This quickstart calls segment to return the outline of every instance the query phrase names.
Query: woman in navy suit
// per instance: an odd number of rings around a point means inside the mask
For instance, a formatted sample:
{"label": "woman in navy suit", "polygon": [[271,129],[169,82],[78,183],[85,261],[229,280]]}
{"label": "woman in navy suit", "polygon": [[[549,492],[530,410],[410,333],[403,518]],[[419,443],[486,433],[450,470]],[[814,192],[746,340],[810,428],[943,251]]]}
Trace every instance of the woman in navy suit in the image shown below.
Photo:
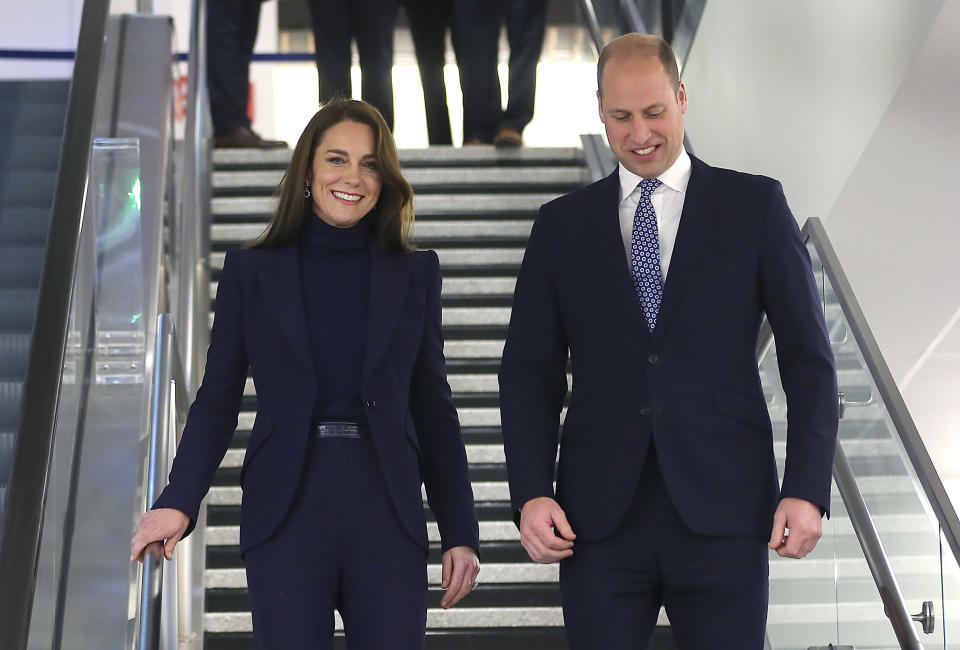
{"label": "woman in navy suit", "polygon": [[227,252],[217,294],[216,312],[203,382],[190,411],[166,489],[142,520],[132,542],[132,559],[161,550],[169,560],[176,543],[193,529],[201,503],[233,435],[248,370],[256,384],[258,410],[242,467],[240,546],[245,560],[256,648],[332,648],[335,609],[340,612],[351,649],[423,648],[425,634],[428,542],[421,493],[423,483],[442,538],[442,607],[450,607],[471,591],[478,572],[479,535],[463,442],[445,371],[441,322],[439,261],[434,251],[413,251],[406,237],[413,218],[413,191],[401,174],[395,145],[383,117],[366,102],[343,100],[329,103],[313,117],[300,138],[280,187],[277,211],[264,235],[251,246]]}

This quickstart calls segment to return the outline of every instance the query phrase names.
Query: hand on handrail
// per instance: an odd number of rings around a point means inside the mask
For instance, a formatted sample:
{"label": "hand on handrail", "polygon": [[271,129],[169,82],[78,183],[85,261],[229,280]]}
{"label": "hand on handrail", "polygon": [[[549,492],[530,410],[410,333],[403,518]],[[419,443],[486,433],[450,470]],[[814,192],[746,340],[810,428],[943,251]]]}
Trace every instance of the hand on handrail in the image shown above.
{"label": "hand on handrail", "polygon": [[168,561],[172,560],[174,548],[186,531],[189,524],[189,517],[181,511],[173,508],[160,508],[155,510],[150,510],[143,515],[131,542],[131,561],[143,561],[147,551],[156,557],[161,553]]}

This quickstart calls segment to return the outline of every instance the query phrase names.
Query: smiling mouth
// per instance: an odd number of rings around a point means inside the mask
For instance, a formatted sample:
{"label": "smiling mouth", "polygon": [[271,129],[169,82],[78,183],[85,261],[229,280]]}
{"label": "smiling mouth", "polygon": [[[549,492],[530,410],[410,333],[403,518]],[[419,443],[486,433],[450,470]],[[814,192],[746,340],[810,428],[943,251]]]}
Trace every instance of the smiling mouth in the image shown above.
{"label": "smiling mouth", "polygon": [[657,147],[657,145],[652,145],[648,147],[640,149],[633,149],[632,152],[636,154],[641,156],[648,155],[654,151]]}
{"label": "smiling mouth", "polygon": [[359,202],[363,197],[363,195],[349,193],[332,190],[331,192],[334,197],[340,200],[348,203],[355,204]]}

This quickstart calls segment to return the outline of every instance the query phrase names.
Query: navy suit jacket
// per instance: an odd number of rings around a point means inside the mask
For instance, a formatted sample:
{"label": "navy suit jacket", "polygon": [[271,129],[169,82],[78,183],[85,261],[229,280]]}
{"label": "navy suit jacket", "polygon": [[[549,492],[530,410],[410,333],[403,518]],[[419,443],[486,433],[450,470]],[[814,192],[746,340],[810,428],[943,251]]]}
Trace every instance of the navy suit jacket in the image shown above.
{"label": "navy suit jacket", "polygon": [[[782,496],[805,498],[828,511],[832,464],[838,417],[835,367],[808,254],[778,181],[712,167],[691,156],[692,170],[656,327],[651,335],[633,286],[618,223],[619,181],[617,171],[605,179],[543,205],[535,221],[518,280],[500,376],[502,424],[514,512],[532,497],[555,496],[580,539],[601,539],[613,531],[630,505],[652,438],[668,492],[685,523],[698,534],[768,536],[780,494],[771,425],[758,374],[756,344],[764,312],[774,330],[783,386],[788,398],[788,437]],[[555,493],[553,485],[561,409],[565,400],[568,350],[574,383],[562,435]]]}
{"label": "navy suit jacket", "polygon": [[[257,389],[257,413],[242,466],[241,551],[245,551],[267,539],[278,528],[294,498],[303,467],[317,388],[300,285],[297,242],[281,247],[228,250],[217,292],[216,312],[202,385],[190,410],[167,486],[153,507],[172,507],[187,513],[194,527],[200,505],[234,433],[248,368]],[[440,529],[443,550],[462,545],[479,548],[479,536],[464,446],[445,371],[441,319],[439,261],[433,250],[394,255],[371,243],[367,339],[361,387],[366,419],[392,502],[408,534],[427,550],[428,545],[420,482],[426,485],[429,502]]]}

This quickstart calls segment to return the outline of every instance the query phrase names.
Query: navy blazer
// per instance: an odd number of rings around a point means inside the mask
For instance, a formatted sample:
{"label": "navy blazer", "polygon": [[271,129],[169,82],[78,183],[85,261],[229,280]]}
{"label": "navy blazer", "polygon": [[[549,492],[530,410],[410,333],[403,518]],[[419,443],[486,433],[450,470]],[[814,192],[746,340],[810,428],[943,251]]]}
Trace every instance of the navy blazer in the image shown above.
{"label": "navy blazer", "polygon": [[[771,425],[758,373],[756,345],[764,312],[775,333],[780,372],[788,400],[788,437],[782,496],[805,498],[828,511],[832,462],[838,422],[836,375],[822,309],[806,249],[778,182],[771,179],[712,167],[691,156],[692,170],[656,327],[651,335],[633,286],[618,222],[619,179],[616,171],[605,179],[543,205],[536,219],[522,263],[500,375],[502,425],[514,512],[534,496],[556,496],[579,538],[600,539],[611,533],[627,512],[653,438],[666,487],[684,522],[698,534],[768,536],[780,494]],[[561,409],[565,398],[568,349],[573,375],[572,393],[562,432],[555,493],[553,485]]]}
{"label": "navy blazer", "polygon": [[[317,387],[300,284],[297,241],[281,247],[228,250],[217,292],[216,311],[203,381],[189,414],[167,485],[153,507],[172,507],[187,513],[194,527],[200,505],[234,433],[248,368],[257,390],[257,413],[239,477],[243,491],[240,546],[243,553],[267,539],[278,528],[294,498],[303,467]],[[479,547],[479,536],[464,446],[445,371],[441,318],[439,260],[433,250],[394,255],[371,243],[368,322],[361,390],[367,423],[395,510],[410,536],[426,550],[428,543],[420,483],[424,484],[440,530],[443,551],[456,546]]]}

